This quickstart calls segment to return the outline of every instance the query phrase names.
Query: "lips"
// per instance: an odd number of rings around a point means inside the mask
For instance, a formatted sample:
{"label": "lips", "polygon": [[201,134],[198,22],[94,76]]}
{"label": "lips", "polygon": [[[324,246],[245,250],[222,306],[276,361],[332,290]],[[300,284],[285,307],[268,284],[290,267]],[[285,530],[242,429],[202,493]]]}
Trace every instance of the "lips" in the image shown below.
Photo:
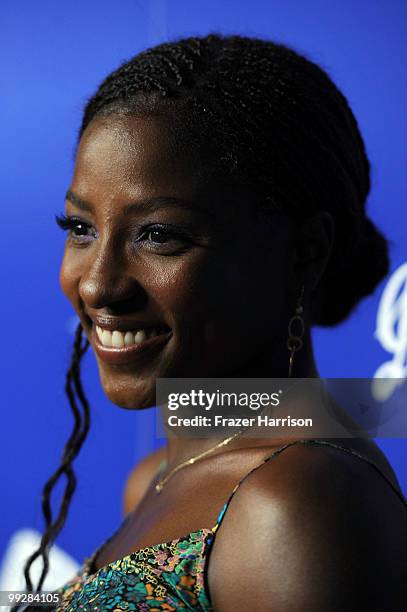
{"label": "lips", "polygon": [[[114,365],[138,363],[148,360],[158,353],[166,344],[172,336],[172,330],[167,326],[155,321],[145,321],[105,316],[93,316],[92,321],[92,328],[91,333],[92,341],[96,354],[103,362]],[[119,339],[127,337],[129,341],[122,344]],[[129,342],[132,334],[133,341]]]}
{"label": "lips", "polygon": [[101,360],[109,364],[117,365],[134,363],[146,360],[157,354],[166,344],[172,336],[172,331],[151,337],[136,344],[119,348],[115,347],[107,347],[102,344],[96,332],[95,327],[92,327],[92,334],[93,344],[96,353]]}

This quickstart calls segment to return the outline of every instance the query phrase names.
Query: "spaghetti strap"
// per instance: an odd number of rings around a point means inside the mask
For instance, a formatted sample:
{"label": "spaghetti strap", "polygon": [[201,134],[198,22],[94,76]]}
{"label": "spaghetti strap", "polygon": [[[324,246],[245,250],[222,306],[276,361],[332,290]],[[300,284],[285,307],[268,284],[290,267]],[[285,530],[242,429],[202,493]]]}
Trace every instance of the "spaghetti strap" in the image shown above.
{"label": "spaghetti strap", "polygon": [[301,439],[286,444],[278,448],[270,455],[265,458],[257,465],[253,468],[236,484],[227,500],[222,507],[212,531],[213,534],[218,530],[228,507],[234,495],[242,483],[255,471],[265,463],[275,458],[287,448],[296,444],[329,446],[353,455],[371,465],[388,483],[404,505],[407,507],[407,500],[402,493],[397,488],[390,479],[375,462],[354,450],[338,444],[324,440],[316,439]]}

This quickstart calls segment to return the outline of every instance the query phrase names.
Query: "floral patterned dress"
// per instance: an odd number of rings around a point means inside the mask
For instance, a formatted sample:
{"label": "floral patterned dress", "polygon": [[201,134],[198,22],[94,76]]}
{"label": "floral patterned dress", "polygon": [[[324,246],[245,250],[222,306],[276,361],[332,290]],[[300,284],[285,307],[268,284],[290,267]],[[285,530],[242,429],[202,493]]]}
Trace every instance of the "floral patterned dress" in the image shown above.
{"label": "floral patterned dress", "polygon": [[236,485],[220,512],[214,527],[201,529],[171,541],[142,548],[93,572],[92,563],[102,548],[122,529],[129,516],[125,520],[120,528],[88,558],[84,560],[83,566],[71,580],[56,591],[62,598],[54,612],[99,611],[115,611],[172,612],[180,610],[212,611],[207,578],[209,555],[217,531],[234,494],[244,480],[265,462],[271,460],[291,445],[300,443],[325,445],[335,447],[366,461],[378,470],[406,505],[406,501],[390,480],[374,462],[351,449],[327,441],[308,439],[291,442],[277,449],[241,479]]}

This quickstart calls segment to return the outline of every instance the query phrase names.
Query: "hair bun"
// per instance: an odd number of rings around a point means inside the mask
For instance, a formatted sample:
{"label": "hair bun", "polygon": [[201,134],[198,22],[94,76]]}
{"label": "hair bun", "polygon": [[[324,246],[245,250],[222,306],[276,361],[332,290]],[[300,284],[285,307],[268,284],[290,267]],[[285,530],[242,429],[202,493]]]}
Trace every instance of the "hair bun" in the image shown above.
{"label": "hair bun", "polygon": [[388,242],[383,233],[380,231],[369,217],[364,216],[362,225],[361,242],[358,252],[358,256],[360,261],[359,265],[361,273],[360,285],[361,297],[364,297],[372,293],[381,280],[389,273],[390,264],[388,250]]}
{"label": "hair bun", "polygon": [[324,326],[333,326],[345,320],[361,299],[371,294],[389,272],[390,266],[388,242],[384,235],[369,217],[363,215],[353,237],[349,242],[349,249],[335,250],[317,292],[318,296],[314,303],[313,323]]}

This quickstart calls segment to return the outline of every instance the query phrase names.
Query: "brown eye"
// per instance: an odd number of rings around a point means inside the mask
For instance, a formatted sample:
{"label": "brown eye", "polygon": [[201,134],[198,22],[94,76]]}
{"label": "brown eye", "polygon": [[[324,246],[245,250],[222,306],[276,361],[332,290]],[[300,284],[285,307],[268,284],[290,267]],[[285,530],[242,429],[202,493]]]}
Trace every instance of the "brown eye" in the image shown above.
{"label": "brown eye", "polygon": [[82,223],[78,222],[71,229],[71,233],[76,236],[82,236],[87,235],[88,229],[89,231],[89,226],[86,225]]}
{"label": "brown eye", "polygon": [[186,231],[179,228],[179,227],[167,224],[168,225],[157,225],[145,227],[137,239],[136,242],[152,252],[164,255],[171,255],[180,254],[190,248],[193,243],[193,239]]}
{"label": "brown eye", "polygon": [[159,229],[150,229],[146,234],[147,237],[149,241],[157,243],[164,243],[171,239],[171,237],[170,232]]}
{"label": "brown eye", "polygon": [[88,223],[78,218],[74,217],[68,217],[64,215],[56,215],[55,217],[57,225],[63,230],[68,232],[70,237],[74,240],[81,242],[87,242],[90,237],[91,239],[94,235],[94,230],[92,226]]}
{"label": "brown eye", "polygon": [[185,243],[192,239],[184,232],[173,226],[156,225],[156,226],[147,227],[139,238],[147,243],[160,244],[165,244],[170,242]]}

